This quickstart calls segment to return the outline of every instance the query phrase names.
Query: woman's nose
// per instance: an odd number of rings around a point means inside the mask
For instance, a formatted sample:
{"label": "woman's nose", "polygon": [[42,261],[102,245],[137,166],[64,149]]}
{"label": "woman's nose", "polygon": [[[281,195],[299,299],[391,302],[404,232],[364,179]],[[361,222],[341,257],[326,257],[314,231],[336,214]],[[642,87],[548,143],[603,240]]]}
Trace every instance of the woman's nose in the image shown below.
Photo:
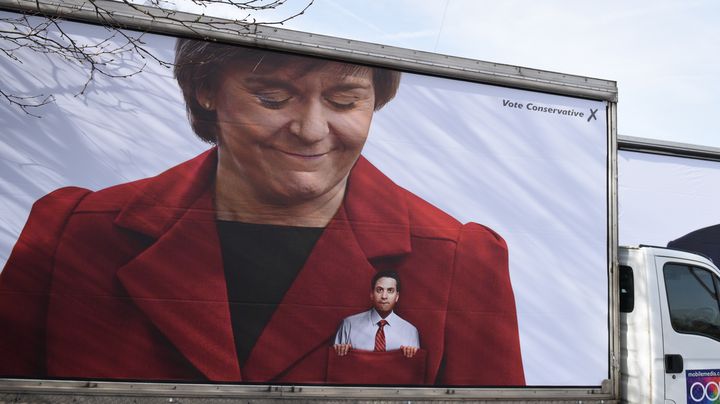
{"label": "woman's nose", "polygon": [[311,143],[317,142],[325,138],[329,132],[329,126],[328,119],[325,108],[318,99],[313,101],[308,101],[298,109],[297,113],[290,125],[290,131],[304,142]]}

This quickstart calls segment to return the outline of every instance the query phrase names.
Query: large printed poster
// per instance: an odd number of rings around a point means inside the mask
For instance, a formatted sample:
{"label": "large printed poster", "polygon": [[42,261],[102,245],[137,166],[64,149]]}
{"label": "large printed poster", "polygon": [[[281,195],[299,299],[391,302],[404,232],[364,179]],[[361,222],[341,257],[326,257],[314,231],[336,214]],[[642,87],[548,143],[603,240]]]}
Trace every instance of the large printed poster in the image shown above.
{"label": "large printed poster", "polygon": [[716,185],[720,180],[720,164],[715,161],[628,151],[619,152],[618,165],[619,211],[619,240],[622,245],[636,245],[675,246],[682,249],[701,252],[711,257],[717,263],[720,257],[718,245],[718,227],[720,216],[716,207],[720,194]]}
{"label": "large printed poster", "polygon": [[[146,47],[170,68],[130,52],[104,68],[118,74],[98,75],[84,88],[87,70],[49,55],[19,51],[22,62],[0,58],[3,89],[22,96],[52,93],[55,101],[28,113],[14,105],[2,103],[0,247],[0,377],[208,382],[426,386],[598,386],[609,377],[608,287],[608,165],[606,103],[197,40],[145,35]],[[81,43],[106,39],[104,28],[68,23],[66,27]]]}

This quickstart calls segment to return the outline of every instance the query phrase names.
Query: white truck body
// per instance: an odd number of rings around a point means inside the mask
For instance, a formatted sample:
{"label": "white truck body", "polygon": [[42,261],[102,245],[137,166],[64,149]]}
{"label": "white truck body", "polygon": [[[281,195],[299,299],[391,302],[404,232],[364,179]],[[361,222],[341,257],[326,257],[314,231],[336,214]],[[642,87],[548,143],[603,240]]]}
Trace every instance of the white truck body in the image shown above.
{"label": "white truck body", "polygon": [[624,247],[619,249],[621,308],[619,333],[621,342],[621,401],[631,403],[707,403],[716,402],[718,397],[718,377],[711,376],[720,368],[720,342],[718,336],[720,317],[717,294],[720,283],[720,272],[710,260],[700,255],[659,247]]}

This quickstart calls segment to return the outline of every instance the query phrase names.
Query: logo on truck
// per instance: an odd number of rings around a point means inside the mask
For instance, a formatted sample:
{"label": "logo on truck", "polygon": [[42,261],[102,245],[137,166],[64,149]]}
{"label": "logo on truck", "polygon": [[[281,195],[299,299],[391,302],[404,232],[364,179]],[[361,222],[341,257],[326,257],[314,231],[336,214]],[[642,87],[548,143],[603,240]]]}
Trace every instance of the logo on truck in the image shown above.
{"label": "logo on truck", "polygon": [[688,370],[686,375],[687,385],[687,403],[720,403],[720,370]]}

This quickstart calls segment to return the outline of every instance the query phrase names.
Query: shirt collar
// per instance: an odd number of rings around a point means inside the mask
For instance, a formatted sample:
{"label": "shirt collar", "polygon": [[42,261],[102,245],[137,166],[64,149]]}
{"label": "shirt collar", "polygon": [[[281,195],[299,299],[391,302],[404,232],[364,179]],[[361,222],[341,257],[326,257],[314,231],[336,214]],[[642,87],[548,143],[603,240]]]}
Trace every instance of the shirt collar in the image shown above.
{"label": "shirt collar", "polygon": [[[370,321],[371,321],[373,325],[377,325],[378,322],[383,319],[379,314],[373,307],[370,311]],[[385,319],[386,321],[388,326],[392,325],[395,320],[396,320],[397,316],[393,310]]]}

